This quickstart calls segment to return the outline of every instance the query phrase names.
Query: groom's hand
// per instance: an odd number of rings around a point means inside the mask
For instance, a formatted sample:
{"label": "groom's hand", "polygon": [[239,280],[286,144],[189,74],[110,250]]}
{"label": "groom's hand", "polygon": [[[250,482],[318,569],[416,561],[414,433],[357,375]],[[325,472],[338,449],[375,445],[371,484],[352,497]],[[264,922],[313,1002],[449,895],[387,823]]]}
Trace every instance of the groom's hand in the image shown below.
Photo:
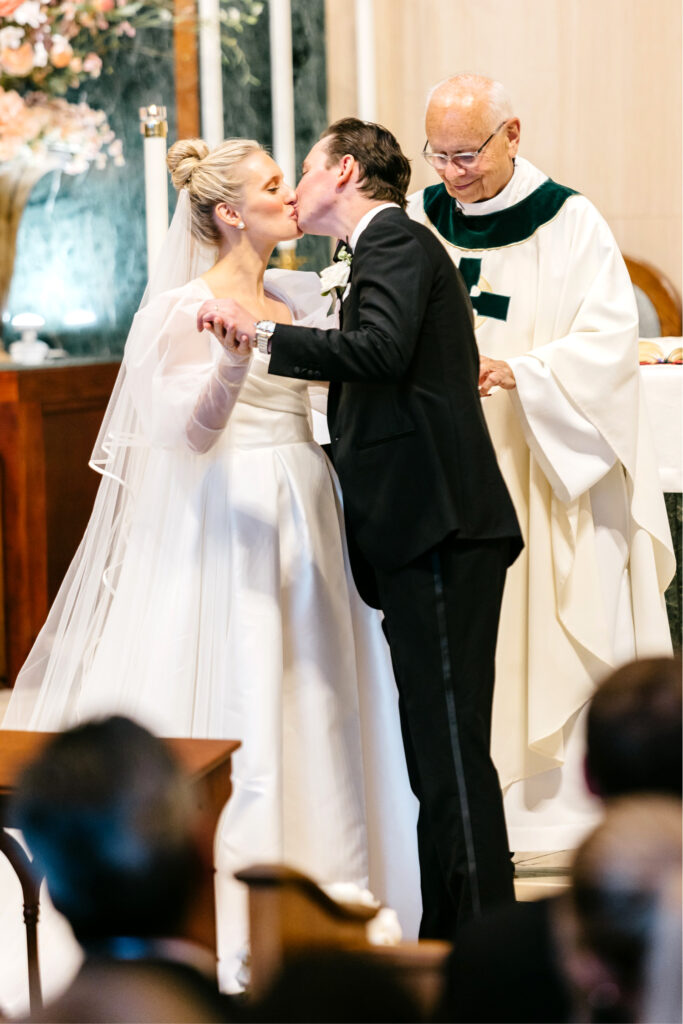
{"label": "groom's hand", "polygon": [[253,345],[255,340],[255,321],[252,315],[238,303],[231,299],[209,299],[202,304],[197,315],[197,331],[210,330],[229,351],[242,351],[245,346]]}

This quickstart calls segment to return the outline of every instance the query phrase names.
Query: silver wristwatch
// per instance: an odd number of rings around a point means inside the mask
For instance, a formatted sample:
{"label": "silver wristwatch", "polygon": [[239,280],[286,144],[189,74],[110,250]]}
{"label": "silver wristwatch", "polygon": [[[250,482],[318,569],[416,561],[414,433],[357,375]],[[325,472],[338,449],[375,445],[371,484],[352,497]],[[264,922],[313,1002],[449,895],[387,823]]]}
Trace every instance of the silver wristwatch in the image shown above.
{"label": "silver wristwatch", "polygon": [[268,320],[261,320],[255,323],[255,332],[256,344],[260,352],[264,354],[269,354],[269,343],[276,326],[275,322]]}

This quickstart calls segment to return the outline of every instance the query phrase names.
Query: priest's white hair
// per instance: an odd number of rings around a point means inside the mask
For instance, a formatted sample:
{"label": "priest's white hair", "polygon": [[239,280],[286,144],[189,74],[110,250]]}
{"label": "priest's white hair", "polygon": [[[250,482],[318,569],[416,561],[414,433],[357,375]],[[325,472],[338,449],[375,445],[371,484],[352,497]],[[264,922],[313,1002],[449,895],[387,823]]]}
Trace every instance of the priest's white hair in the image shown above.
{"label": "priest's white hair", "polygon": [[427,95],[425,113],[436,93],[442,90],[448,94],[471,91],[472,93],[487,92],[488,105],[493,119],[498,122],[510,119],[515,116],[511,98],[502,83],[482,75],[471,73],[461,73],[443,80],[432,87]]}

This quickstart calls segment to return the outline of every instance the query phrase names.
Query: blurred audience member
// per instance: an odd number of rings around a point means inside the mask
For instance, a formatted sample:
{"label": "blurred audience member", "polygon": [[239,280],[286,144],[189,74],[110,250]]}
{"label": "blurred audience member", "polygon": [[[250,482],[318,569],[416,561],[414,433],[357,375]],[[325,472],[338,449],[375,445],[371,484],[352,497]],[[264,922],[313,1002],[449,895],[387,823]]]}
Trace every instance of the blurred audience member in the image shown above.
{"label": "blurred audience member", "polygon": [[[576,851],[569,893],[562,898],[558,918],[566,971],[577,996],[578,1011],[574,1019],[590,1021],[608,1021],[668,1024],[681,1018],[680,1001],[676,1017],[651,1019],[649,1012],[655,1007],[649,973],[654,951],[660,952],[660,926],[664,924],[675,949],[680,950],[681,905],[680,886],[683,847],[681,833],[681,802],[672,797],[645,794],[613,800],[606,808],[604,820]],[[659,982],[662,987],[656,994],[659,1006],[671,1006],[680,994],[681,961]],[[676,936],[669,929],[674,918],[678,920]]]}
{"label": "blurred audience member", "polygon": [[645,792],[669,793],[680,798],[682,789],[682,666],[680,657],[672,658],[651,658],[627,663],[613,672],[598,688],[591,702],[587,718],[586,778],[589,789],[603,800],[630,793]]}
{"label": "blurred audience member", "polygon": [[15,797],[16,817],[38,869],[45,874],[53,904],[67,919],[85,953],[84,963],[69,990],[34,1019],[50,1021],[210,1021],[231,1019],[232,1004],[217,991],[214,952],[188,939],[193,933],[193,914],[213,890],[212,836],[196,812],[189,781],[165,743],[125,717],[109,717],[56,734],[20,777]]}
{"label": "blurred audience member", "polygon": [[[558,919],[561,896],[519,903],[484,916],[459,933],[447,970],[444,1001],[438,1014],[441,1021],[499,1024],[557,1024],[575,1019],[571,989],[563,963]],[[586,756],[586,776],[589,789],[605,801],[644,790],[681,796],[681,658],[653,658],[629,663],[612,672],[597,689],[588,713]]]}
{"label": "blurred audience member", "polygon": [[677,877],[668,878],[662,885],[650,947],[645,961],[639,1024],[662,1024],[666,1022],[680,1024],[682,1018],[683,996],[682,966],[683,962],[683,930],[681,924],[681,908],[683,904],[683,888],[680,872]]}

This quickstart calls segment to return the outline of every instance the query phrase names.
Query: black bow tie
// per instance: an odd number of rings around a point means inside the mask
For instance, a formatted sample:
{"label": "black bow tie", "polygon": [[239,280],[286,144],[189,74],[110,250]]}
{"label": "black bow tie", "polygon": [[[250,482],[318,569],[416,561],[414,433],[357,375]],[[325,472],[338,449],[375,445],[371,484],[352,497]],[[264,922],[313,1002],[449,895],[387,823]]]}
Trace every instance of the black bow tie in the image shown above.
{"label": "black bow tie", "polygon": [[338,262],[340,257],[339,255],[342,250],[346,250],[351,257],[353,255],[353,251],[348,243],[342,240],[339,240],[335,249],[333,258],[333,262]]}

